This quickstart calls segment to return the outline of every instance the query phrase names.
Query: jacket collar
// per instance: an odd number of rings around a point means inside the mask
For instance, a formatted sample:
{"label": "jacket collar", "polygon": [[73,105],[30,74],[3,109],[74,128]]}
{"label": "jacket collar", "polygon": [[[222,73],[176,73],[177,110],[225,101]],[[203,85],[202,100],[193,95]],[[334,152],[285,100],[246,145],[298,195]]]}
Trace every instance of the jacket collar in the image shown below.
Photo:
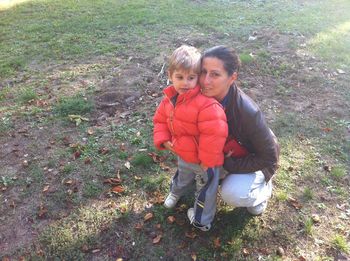
{"label": "jacket collar", "polygon": [[[200,92],[200,86],[198,85],[196,85],[196,87],[190,90],[183,94],[179,94],[177,98],[177,102],[181,102],[192,98],[199,94]],[[162,92],[166,95],[166,97],[170,99],[177,95],[178,94],[175,89],[173,85],[169,86]]]}

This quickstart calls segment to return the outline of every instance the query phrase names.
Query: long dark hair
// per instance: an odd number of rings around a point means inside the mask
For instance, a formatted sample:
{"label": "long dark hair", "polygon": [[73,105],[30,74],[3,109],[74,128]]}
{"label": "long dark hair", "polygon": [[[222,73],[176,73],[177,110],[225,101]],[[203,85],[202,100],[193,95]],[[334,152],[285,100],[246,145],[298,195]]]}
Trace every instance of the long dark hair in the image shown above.
{"label": "long dark hair", "polygon": [[206,50],[205,50],[201,58],[201,62],[205,58],[209,57],[213,57],[218,59],[222,61],[225,69],[227,71],[228,75],[232,75],[234,72],[238,72],[240,68],[241,64],[241,62],[238,56],[233,48],[229,48],[225,46],[215,46]]}

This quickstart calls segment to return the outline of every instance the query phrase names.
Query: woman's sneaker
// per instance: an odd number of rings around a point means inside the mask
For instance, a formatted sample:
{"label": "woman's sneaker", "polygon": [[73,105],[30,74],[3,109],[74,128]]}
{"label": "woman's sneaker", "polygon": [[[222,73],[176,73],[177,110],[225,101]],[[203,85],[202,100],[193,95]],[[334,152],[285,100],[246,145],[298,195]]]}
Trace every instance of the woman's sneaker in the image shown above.
{"label": "woman's sneaker", "polygon": [[180,197],[170,192],[164,202],[164,206],[167,208],[174,208],[178,201],[179,201]]}
{"label": "woman's sneaker", "polygon": [[255,215],[260,215],[264,212],[267,207],[267,200],[264,201],[256,206],[252,207],[247,207],[247,210],[250,214]]}
{"label": "woman's sneaker", "polygon": [[197,222],[196,223],[194,216],[195,218],[194,208],[189,208],[187,212],[187,215],[189,219],[191,224],[195,227],[205,232],[210,230],[211,226],[211,224],[206,225],[202,225]]}

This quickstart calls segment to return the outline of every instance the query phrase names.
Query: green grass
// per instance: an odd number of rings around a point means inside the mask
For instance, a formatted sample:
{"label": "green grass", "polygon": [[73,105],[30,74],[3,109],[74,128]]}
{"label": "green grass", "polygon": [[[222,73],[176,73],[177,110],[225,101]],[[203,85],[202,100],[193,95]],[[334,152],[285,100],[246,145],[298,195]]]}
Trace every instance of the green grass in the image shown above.
{"label": "green grass", "polygon": [[337,249],[345,253],[349,253],[350,252],[350,248],[345,237],[341,235],[337,234],[333,237],[331,244]]}
{"label": "green grass", "polygon": [[54,111],[60,116],[65,117],[63,116],[74,115],[85,115],[89,113],[93,110],[94,106],[92,102],[86,98],[85,98],[81,95],[77,95],[72,97],[67,97],[61,98],[57,104],[55,106]]}
{"label": "green grass", "polygon": [[[218,2],[214,1],[197,3],[198,2],[170,1],[144,1],[140,0],[131,2],[106,0],[97,2],[87,1],[68,1],[60,2],[48,0],[44,1],[36,1],[32,0],[2,11],[2,46],[0,46],[0,76],[5,77],[13,75],[18,71],[29,70],[36,65],[42,65],[48,62],[61,63],[65,60],[70,60],[106,54],[129,52],[127,53],[140,52],[154,56],[159,53],[162,47],[147,41],[139,41],[139,38],[149,37],[155,39],[173,39],[167,28],[176,28],[177,35],[184,36],[188,34],[188,29],[199,34],[209,31],[230,34],[246,38],[250,32],[267,26],[285,31],[290,31],[315,36],[310,42],[310,47],[313,52],[330,61],[335,61],[344,65],[349,64],[349,55],[346,51],[349,47],[348,23],[349,15],[345,10],[349,10],[349,3],[345,0],[334,0],[318,4],[314,1],[307,2],[302,5],[298,3],[293,3],[283,0],[258,4],[258,2]],[[332,51],[329,44],[336,42],[337,49]],[[328,16],[318,16],[327,9]],[[176,9],[176,12],[169,12],[169,8]],[[226,26],[231,23],[237,26]]]}
{"label": "green grass", "polygon": [[[299,253],[314,249],[321,260],[333,260],[328,246],[343,252],[349,251],[347,239],[343,233],[349,221],[338,218],[341,211],[334,206],[346,204],[349,193],[344,181],[348,172],[350,144],[347,140],[349,121],[345,105],[350,98],[348,89],[349,39],[349,1],[343,0],[290,2],[286,0],[270,1],[204,1],[84,0],[78,1],[28,0],[0,11],[0,138],[9,154],[1,155],[1,164],[16,172],[16,180],[3,173],[0,178],[0,186],[8,187],[0,196],[10,202],[16,194],[25,204],[25,208],[20,201],[16,209],[8,208],[8,204],[0,205],[1,223],[13,226],[13,214],[28,217],[32,227],[37,229],[38,239],[3,254],[15,259],[25,254],[28,260],[105,260],[121,258],[128,260],[167,260],[176,257],[180,260],[191,260],[191,254],[196,254],[198,260],[265,260],[299,259]],[[281,144],[280,168],[274,179],[274,194],[266,214],[256,217],[249,215],[244,208],[233,208],[220,203],[211,231],[205,234],[195,230],[197,237],[193,239],[186,237],[186,232],[193,230],[186,218],[186,210],[167,210],[160,204],[154,203],[155,191],[164,197],[168,192],[171,176],[175,171],[176,157],[166,152],[156,152],[160,156],[165,156],[161,163],[155,163],[148,153],[155,152],[152,141],[152,117],[159,97],[152,97],[153,93],[161,94],[162,77],[156,78],[166,57],[176,47],[184,43],[192,44],[202,50],[213,45],[225,44],[236,48],[242,61],[242,86],[248,90],[253,87],[257,92],[257,102],[268,114],[268,119]],[[136,89],[143,94],[135,107],[120,107],[116,114],[105,117],[102,110],[94,106],[94,100],[108,88],[116,88],[129,91]],[[323,99],[339,100],[338,112],[320,111],[325,108],[313,97],[327,92]],[[333,217],[331,222],[322,218],[322,225],[317,227],[309,217],[314,209]],[[103,182],[112,177],[117,178],[126,191],[118,194],[108,193],[113,185]],[[37,218],[37,207],[42,203],[48,208],[48,216],[44,219]],[[329,244],[320,244],[316,249],[310,236],[317,238],[320,233]],[[287,246],[286,257],[280,257],[275,253],[281,242]],[[327,73],[339,68],[347,72],[333,79],[328,78]],[[179,204],[193,205],[193,195],[188,193]],[[29,167],[21,166],[23,153],[31,155]],[[69,115],[77,115],[72,120],[76,125],[56,120]],[[160,244],[152,244],[153,236],[161,232],[163,237]],[[294,209],[290,197],[303,204],[302,209]],[[71,144],[79,144],[73,149],[63,142],[63,137],[69,138]],[[144,216],[149,211],[155,215],[150,221],[144,221]],[[293,105],[305,102],[303,111],[297,111]],[[74,187],[63,183],[67,178],[76,180]],[[177,223],[169,224],[166,219],[170,215],[175,216]],[[273,48],[277,44],[288,51],[280,53]],[[42,107],[35,103],[41,99],[47,100],[48,104]],[[217,248],[213,245],[213,239],[219,237],[221,245]],[[305,51],[316,58],[296,56]],[[45,193],[41,190],[48,184],[53,191]],[[140,231],[133,228],[137,222],[144,226]],[[130,112],[126,118],[119,117],[120,112]],[[242,254],[243,247],[251,253],[247,257]],[[249,35],[258,35],[256,40],[248,41]],[[82,152],[79,158],[72,157],[75,151]],[[328,235],[329,230],[338,231],[336,236]],[[125,167],[125,161],[131,161],[131,169]],[[28,129],[27,133],[18,133],[21,128]],[[94,128],[94,134],[88,134],[88,128]],[[326,164],[330,167],[330,172],[323,170]],[[101,153],[102,148],[109,149],[106,154]],[[263,248],[270,251],[268,255],[263,254]],[[59,137],[51,144],[51,137]],[[143,80],[132,83],[138,77]]]}

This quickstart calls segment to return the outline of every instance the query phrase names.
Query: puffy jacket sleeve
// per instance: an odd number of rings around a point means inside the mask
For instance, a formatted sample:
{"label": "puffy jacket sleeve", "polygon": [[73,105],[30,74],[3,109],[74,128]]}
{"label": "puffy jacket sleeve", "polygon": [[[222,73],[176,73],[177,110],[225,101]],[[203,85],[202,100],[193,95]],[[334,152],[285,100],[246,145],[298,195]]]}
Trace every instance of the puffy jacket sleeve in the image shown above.
{"label": "puffy jacket sleeve", "polygon": [[226,120],[226,116],[223,109],[219,103],[214,103],[208,106],[199,113],[198,122],[198,126],[200,134],[199,137],[199,149],[198,153],[199,159],[201,163],[208,167],[221,166],[224,160],[223,148],[228,134],[228,129]]}
{"label": "puffy jacket sleeve", "polygon": [[167,124],[166,110],[165,108],[166,104],[166,100],[164,98],[161,103],[158,107],[153,118],[154,128],[153,132],[154,144],[156,148],[160,150],[164,150],[165,149],[162,145],[163,143],[167,141],[171,141],[171,134]]}

